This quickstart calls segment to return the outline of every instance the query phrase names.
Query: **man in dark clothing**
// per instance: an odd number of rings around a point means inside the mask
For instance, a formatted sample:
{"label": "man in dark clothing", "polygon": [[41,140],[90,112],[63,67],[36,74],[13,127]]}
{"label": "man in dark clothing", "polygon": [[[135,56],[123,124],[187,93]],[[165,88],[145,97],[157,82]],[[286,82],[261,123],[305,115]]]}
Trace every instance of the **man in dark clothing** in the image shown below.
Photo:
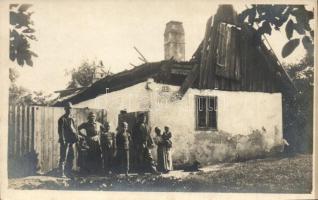
{"label": "man in dark clothing", "polygon": [[128,130],[128,124],[127,122],[123,122],[121,125],[119,132],[118,132],[116,137],[117,149],[117,158],[119,162],[121,172],[124,172],[128,177],[129,167],[129,149],[131,141],[130,133],[126,130]]}
{"label": "man in dark clothing", "polygon": [[146,123],[147,119],[145,114],[141,114],[138,116],[138,120],[133,130],[133,138],[136,155],[135,154],[136,160],[135,160],[137,167],[137,171],[140,173],[149,172],[154,173],[158,173],[154,164],[153,158],[152,157],[151,150],[154,146],[154,144],[153,140],[150,135],[150,129]]}
{"label": "man in dark clothing", "polygon": [[[86,139],[87,144],[89,148],[87,154],[87,162],[89,171],[94,173],[99,172],[100,172],[102,164],[101,155],[100,138],[101,132],[105,130],[102,124],[96,121],[96,115],[92,112],[90,112],[88,116],[88,122],[83,123],[78,127],[79,133],[82,136]],[[83,133],[82,130],[85,130],[86,134]]]}
{"label": "man in dark clothing", "polygon": [[105,130],[101,135],[101,142],[102,156],[103,160],[104,172],[107,174],[111,174],[113,170],[114,164],[114,158],[116,150],[116,138],[115,133],[108,131],[110,130],[110,126],[109,122],[106,122],[104,125]]}
{"label": "man in dark clothing", "polygon": [[58,129],[60,148],[60,154],[59,167],[61,174],[62,177],[66,177],[65,172],[69,175],[70,175],[73,165],[74,155],[74,145],[77,141],[77,133],[76,131],[74,119],[72,118],[71,113],[72,106],[71,102],[69,102],[64,106],[65,114],[60,117],[58,121]]}

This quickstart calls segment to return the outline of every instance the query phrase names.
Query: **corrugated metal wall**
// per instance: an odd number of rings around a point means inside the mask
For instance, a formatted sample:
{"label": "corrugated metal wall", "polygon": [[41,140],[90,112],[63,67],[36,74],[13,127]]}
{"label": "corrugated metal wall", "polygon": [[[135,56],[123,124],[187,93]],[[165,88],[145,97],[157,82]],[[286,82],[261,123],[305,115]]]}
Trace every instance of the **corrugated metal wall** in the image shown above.
{"label": "corrugated metal wall", "polygon": [[[45,173],[49,172],[58,167],[59,155],[59,148],[57,127],[58,125],[57,121],[64,113],[64,109],[57,107],[30,106],[9,105],[9,124],[8,147],[8,168],[9,175],[28,175],[35,171]],[[100,109],[74,108],[72,114],[77,125],[83,123],[86,119],[89,112],[93,112],[96,113],[98,121],[102,122],[102,121],[106,120],[106,111]],[[74,163],[74,169],[77,169],[77,163],[75,158]]]}

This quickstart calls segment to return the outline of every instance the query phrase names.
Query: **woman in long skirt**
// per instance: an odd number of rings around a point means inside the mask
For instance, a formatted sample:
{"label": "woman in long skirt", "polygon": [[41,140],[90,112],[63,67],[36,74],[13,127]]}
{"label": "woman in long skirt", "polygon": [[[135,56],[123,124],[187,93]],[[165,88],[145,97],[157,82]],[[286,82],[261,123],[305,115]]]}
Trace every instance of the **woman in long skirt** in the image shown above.
{"label": "woman in long skirt", "polygon": [[155,142],[157,145],[157,167],[158,171],[166,173],[172,170],[171,148],[171,144],[170,137],[162,135],[161,136],[161,131],[157,126],[155,129],[156,134],[155,141]]}
{"label": "woman in long skirt", "polygon": [[161,131],[158,127],[155,128],[156,138],[155,136],[154,141],[157,146],[157,170],[161,172],[165,171],[164,170],[164,147],[162,138]]}
{"label": "woman in long skirt", "polygon": [[172,157],[172,150],[171,152],[172,144],[172,140],[171,142],[172,135],[170,131],[168,126],[164,126],[165,130],[163,134],[162,133],[162,138],[164,146],[163,155],[164,153],[164,164],[165,172],[169,172],[169,171],[173,170]]}

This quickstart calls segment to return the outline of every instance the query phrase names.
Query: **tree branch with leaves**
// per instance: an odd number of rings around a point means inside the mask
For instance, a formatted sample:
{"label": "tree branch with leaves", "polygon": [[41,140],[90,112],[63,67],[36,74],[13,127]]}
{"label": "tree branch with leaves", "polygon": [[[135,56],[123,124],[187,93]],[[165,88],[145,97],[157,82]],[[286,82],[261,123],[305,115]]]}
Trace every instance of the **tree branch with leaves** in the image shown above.
{"label": "tree branch with leaves", "polygon": [[29,4],[10,4],[10,58],[13,62],[17,61],[18,65],[22,66],[26,65],[33,66],[33,62],[32,58],[38,56],[37,54],[30,50],[31,41],[37,41],[35,34],[34,36],[35,30],[33,26],[34,24],[31,18],[33,12],[29,11],[29,8],[33,5]]}
{"label": "tree branch with leaves", "polygon": [[279,31],[285,24],[285,30],[286,36],[289,41],[286,43],[282,49],[282,57],[284,58],[290,55],[299,45],[301,40],[304,47],[309,55],[313,55],[314,45],[314,31],[310,25],[310,20],[312,20],[314,16],[313,11],[307,10],[304,5],[251,5],[251,7],[247,7],[244,11],[239,14],[239,20],[241,24],[245,22],[255,28],[259,37],[265,34],[271,35],[273,29]]}

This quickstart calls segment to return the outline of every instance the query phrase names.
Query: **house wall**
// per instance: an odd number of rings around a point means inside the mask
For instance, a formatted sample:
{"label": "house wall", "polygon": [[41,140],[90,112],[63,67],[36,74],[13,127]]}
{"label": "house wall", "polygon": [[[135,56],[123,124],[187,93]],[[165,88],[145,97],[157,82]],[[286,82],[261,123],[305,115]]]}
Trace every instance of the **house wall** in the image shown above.
{"label": "house wall", "polygon": [[146,86],[145,82],[143,82],[133,86],[117,91],[101,95],[93,99],[87,100],[74,105],[74,107],[82,108],[86,107],[91,108],[106,109],[107,113],[107,120],[110,122],[112,131],[116,131],[115,130],[118,124],[118,115],[120,111],[125,109],[129,112],[144,111],[148,111],[150,104],[150,91],[146,90]]}
{"label": "house wall", "polygon": [[[145,111],[149,111],[149,119],[153,131],[155,126],[161,127],[162,131],[164,126],[169,126],[173,135],[173,157],[175,165],[187,163],[197,160],[203,164],[209,164],[217,162],[239,160],[262,156],[280,150],[283,143],[282,136],[282,105],[280,93],[244,92],[234,91],[204,90],[192,89],[190,88],[181,100],[172,100],[173,95],[180,87],[161,84],[152,81],[140,83],[122,90],[99,96],[97,98],[76,104],[75,107],[103,108],[107,110],[107,119],[111,122],[113,131],[116,127],[120,110],[127,109],[128,112]],[[217,123],[218,129],[214,131],[200,131],[196,130],[196,110],[195,95],[210,96],[217,96],[218,100]]]}
{"label": "house wall", "polygon": [[[162,128],[166,125],[170,127],[173,135],[173,155],[175,164],[180,164],[190,162],[197,160],[203,164],[208,164],[217,162],[239,160],[262,156],[276,151],[281,149],[283,143],[282,136],[282,102],[280,93],[245,92],[233,91],[201,90],[190,88],[180,101],[171,101],[171,97],[179,88],[175,86],[169,86],[170,92],[162,92],[164,85],[160,84],[155,84],[153,88],[154,93],[151,97],[150,119],[152,124]],[[217,96],[218,100],[217,122],[218,128],[216,131],[200,131],[196,130],[196,108],[195,95],[210,96]]]}

